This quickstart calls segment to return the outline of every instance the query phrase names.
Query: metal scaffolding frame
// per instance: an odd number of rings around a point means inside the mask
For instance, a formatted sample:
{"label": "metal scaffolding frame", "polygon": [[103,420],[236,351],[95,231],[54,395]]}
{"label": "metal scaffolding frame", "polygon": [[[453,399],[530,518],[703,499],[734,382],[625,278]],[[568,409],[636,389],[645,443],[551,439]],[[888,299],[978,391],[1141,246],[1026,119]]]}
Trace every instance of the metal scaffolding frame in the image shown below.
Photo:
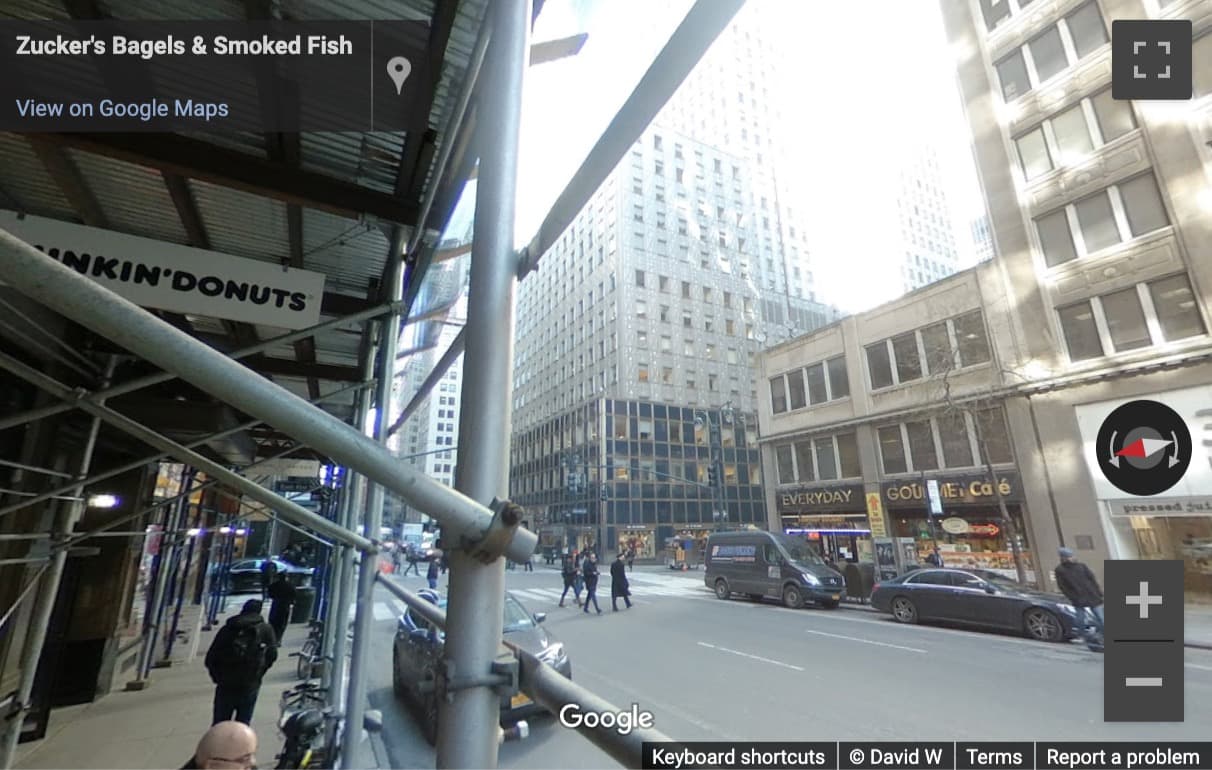
{"label": "metal scaffolding frame", "polygon": [[[447,616],[378,574],[379,532],[386,489],[438,521],[451,562],[448,613],[459,632],[448,637],[439,683],[438,767],[492,768],[497,762],[501,658],[513,659],[515,682],[538,703],[553,710],[568,702],[606,710],[612,706],[501,640],[505,558],[522,562],[535,551],[537,535],[521,528],[522,510],[507,501],[515,289],[623,156],[743,4],[743,0],[698,0],[556,202],[530,245],[519,253],[512,248],[522,84],[530,53],[531,0],[488,4],[413,228],[393,225],[378,305],[223,354],[0,230],[0,278],[7,285],[164,371],[88,392],[2,352],[0,367],[62,401],[0,419],[0,431],[78,409],[91,416],[90,432],[75,474],[9,461],[5,466],[72,481],[0,508],[0,517],[49,500],[59,507],[49,560],[18,597],[17,603],[36,593],[36,607],[22,667],[23,680],[0,745],[0,768],[9,768],[35,673],[68,548],[167,506],[188,505],[189,495],[219,484],[263,505],[283,520],[332,545],[333,600],[327,603],[322,650],[331,651],[321,673],[333,708],[345,721],[341,767],[364,767],[366,757],[359,736],[365,706],[368,643],[374,587],[381,585],[442,627]],[[479,159],[468,322],[397,419],[391,401],[402,325],[419,320],[412,312],[452,208]],[[236,362],[282,345],[306,342],[319,333],[364,323],[360,383],[305,401]],[[462,352],[466,354],[456,492],[397,461],[386,445]],[[179,378],[253,419],[184,445],[105,405],[105,400],[173,380]],[[87,532],[72,532],[83,508],[85,486],[170,457],[207,476],[207,481]],[[262,463],[305,447],[345,468],[334,520],[315,514],[245,477]],[[206,443],[264,424],[298,442],[237,472],[195,450]],[[88,475],[97,433],[103,421],[155,448],[157,453],[114,469]],[[584,728],[585,735],[623,765],[640,766],[640,743],[668,739],[652,729],[626,734]],[[352,390],[360,390],[350,425],[314,405]],[[345,623],[356,600],[352,649],[347,656]],[[140,664],[141,675],[155,654],[154,630]],[[163,598],[168,562],[158,572],[156,594]],[[374,409],[373,438],[360,430]]]}

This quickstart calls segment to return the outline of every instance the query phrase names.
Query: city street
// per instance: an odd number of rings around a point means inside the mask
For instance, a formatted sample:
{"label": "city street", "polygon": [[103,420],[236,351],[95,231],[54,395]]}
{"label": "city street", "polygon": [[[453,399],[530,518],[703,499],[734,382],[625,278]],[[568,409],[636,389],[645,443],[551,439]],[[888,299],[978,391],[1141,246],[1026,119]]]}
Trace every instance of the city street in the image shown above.
{"label": "city street", "polygon": [[[898,625],[885,616],[858,608],[792,610],[740,600],[719,601],[702,585],[702,572],[674,573],[647,567],[632,572],[633,611],[610,612],[608,577],[598,589],[604,615],[588,617],[571,605],[559,609],[560,575],[549,567],[537,566],[535,573],[507,572],[507,586],[533,612],[548,612],[547,625],[569,649],[574,679],[624,710],[634,703],[655,714],[655,727],[673,738],[691,740],[804,740],[1019,739],[1062,740],[1203,739],[1212,720],[1212,651],[1186,650],[1186,723],[1147,725],[1106,724],[1102,720],[1102,658],[1077,644],[1051,645],[1014,637],[938,627]],[[386,759],[393,768],[434,767],[433,752],[420,737],[410,713],[394,699],[391,686],[391,641],[400,604],[384,591],[376,603],[375,664],[369,689],[372,706],[384,711]],[[548,716],[532,719],[529,739],[501,747],[501,768],[597,768],[615,764],[598,749]],[[416,591],[424,580],[414,576],[399,579]]]}

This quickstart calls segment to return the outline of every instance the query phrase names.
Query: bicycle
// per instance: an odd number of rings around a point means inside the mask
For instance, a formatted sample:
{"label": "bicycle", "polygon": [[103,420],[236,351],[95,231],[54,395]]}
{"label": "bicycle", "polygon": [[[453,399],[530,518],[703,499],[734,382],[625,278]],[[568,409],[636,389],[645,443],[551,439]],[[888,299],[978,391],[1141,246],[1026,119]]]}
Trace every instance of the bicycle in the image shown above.
{"label": "bicycle", "polygon": [[326,703],[327,689],[309,681],[283,691],[280,707],[279,729],[285,739],[281,753],[277,755],[276,768],[298,770],[326,765],[330,753],[326,744],[327,725],[335,713]]}
{"label": "bicycle", "polygon": [[315,667],[324,659],[322,655],[323,621],[309,621],[309,634],[299,651],[291,654],[297,658],[297,677],[302,680],[311,679],[315,674]]}

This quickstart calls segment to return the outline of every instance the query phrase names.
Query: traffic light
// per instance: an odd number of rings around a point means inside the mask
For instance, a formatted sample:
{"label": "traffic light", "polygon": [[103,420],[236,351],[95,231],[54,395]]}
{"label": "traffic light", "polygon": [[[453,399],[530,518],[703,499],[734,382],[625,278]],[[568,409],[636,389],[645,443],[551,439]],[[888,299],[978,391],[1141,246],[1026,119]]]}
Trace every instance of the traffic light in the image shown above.
{"label": "traffic light", "polygon": [[716,464],[713,462],[708,469],[708,473],[709,485],[713,487],[717,486],[718,482],[718,473]]}
{"label": "traffic light", "polygon": [[600,500],[604,501],[608,501],[608,493],[607,489],[605,485],[603,485],[600,490]]}

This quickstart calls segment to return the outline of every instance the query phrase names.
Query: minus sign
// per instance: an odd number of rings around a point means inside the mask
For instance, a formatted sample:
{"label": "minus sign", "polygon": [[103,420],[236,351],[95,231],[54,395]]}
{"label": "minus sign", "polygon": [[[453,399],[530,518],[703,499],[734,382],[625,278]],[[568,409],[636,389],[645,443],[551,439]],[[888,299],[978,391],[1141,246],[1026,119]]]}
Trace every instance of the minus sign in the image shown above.
{"label": "minus sign", "polygon": [[1173,643],[1176,641],[1172,639],[1117,639],[1113,638],[1108,641],[1115,643]]}
{"label": "minus sign", "polygon": [[1163,678],[1159,677],[1125,677],[1125,687],[1163,687]]}

